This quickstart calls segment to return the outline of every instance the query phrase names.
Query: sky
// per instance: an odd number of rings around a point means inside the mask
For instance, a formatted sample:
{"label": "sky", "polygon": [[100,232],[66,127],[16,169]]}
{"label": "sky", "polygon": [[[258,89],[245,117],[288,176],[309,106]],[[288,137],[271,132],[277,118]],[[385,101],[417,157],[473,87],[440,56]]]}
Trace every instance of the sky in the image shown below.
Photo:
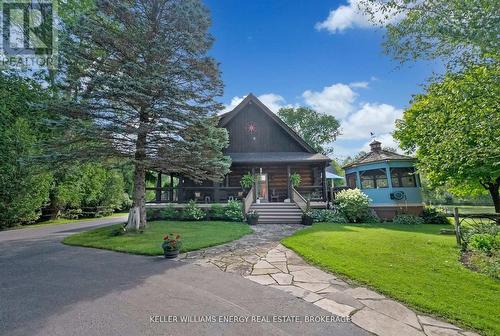
{"label": "sky", "polygon": [[212,32],[215,41],[211,54],[219,62],[225,87],[224,94],[221,100],[228,110],[232,109],[250,92],[256,95],[274,112],[285,106],[309,106],[320,112],[335,116],[341,123],[341,134],[333,144],[333,158],[342,159],[368,149],[372,131],[384,146],[398,147],[391,135],[395,121],[409,105],[412,95],[422,92],[422,85],[434,71],[439,72],[438,65],[427,62],[409,63],[402,66],[384,53],[381,44],[384,33],[383,28],[373,26],[365,16],[358,11],[357,0],[330,1],[260,0],[204,0],[212,15]]}

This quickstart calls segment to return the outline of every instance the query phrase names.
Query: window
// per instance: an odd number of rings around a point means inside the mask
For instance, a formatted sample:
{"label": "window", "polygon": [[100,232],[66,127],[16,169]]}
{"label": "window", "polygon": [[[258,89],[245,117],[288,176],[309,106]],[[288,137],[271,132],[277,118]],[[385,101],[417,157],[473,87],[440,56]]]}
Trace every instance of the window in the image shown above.
{"label": "window", "polygon": [[355,189],[356,187],[356,173],[349,173],[351,174],[346,174],[345,179],[346,177],[346,184],[348,188]]}
{"label": "window", "polygon": [[375,169],[364,171],[360,173],[361,185],[362,189],[386,188],[388,188],[388,182],[386,173],[386,169]]}
{"label": "window", "polygon": [[413,168],[392,168],[391,171],[391,176],[392,186],[395,187],[415,187],[417,186],[416,181],[416,176],[415,169]]}

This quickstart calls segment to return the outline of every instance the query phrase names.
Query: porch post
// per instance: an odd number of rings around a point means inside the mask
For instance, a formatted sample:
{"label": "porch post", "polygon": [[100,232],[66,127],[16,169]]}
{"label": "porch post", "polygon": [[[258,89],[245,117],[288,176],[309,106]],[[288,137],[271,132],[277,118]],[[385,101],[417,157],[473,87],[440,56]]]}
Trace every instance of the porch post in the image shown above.
{"label": "porch post", "polygon": [[170,173],[170,202],[173,203],[174,199],[174,191],[173,187],[174,189],[173,182],[173,175],[174,174]]}
{"label": "porch post", "polygon": [[326,169],[327,165],[325,164],[322,169],[322,193],[323,201],[327,201],[327,192],[326,175]]}
{"label": "porch post", "polygon": [[289,199],[291,199],[291,183],[290,179],[291,175],[291,170],[290,165],[287,165],[287,197]]}
{"label": "porch post", "polygon": [[256,201],[257,197],[257,186],[255,182],[255,167],[252,167],[251,172],[253,179],[254,177],[253,187],[254,185],[253,192],[253,198],[254,202]]}
{"label": "porch post", "polygon": [[158,172],[157,177],[155,194],[155,198],[157,203],[160,203],[161,201],[161,196],[162,178],[162,173],[160,172]]}

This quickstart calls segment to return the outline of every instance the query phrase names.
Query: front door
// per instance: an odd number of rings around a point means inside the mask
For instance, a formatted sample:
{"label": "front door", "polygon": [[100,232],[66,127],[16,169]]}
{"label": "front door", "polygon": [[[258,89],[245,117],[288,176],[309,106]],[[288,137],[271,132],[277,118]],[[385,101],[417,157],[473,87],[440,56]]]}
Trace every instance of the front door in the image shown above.
{"label": "front door", "polygon": [[257,198],[261,200],[262,201],[268,201],[268,174],[262,174],[262,173],[257,175]]}

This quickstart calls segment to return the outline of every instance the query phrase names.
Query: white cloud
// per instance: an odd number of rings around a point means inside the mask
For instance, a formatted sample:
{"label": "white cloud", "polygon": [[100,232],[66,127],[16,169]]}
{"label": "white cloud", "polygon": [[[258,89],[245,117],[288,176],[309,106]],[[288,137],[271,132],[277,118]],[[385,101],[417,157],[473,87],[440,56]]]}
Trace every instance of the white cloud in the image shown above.
{"label": "white cloud", "polygon": [[402,116],[403,111],[387,104],[365,103],[359,110],[353,113],[346,118],[342,120],[341,124],[342,134],[340,137],[344,139],[369,139],[371,131],[377,136],[383,134],[391,133],[394,128],[394,121]]}
{"label": "white cloud", "polygon": [[[288,107],[292,105],[288,104],[284,104],[286,103],[285,99],[281,96],[277,94],[269,93],[258,96],[257,98],[272,111],[276,114],[281,107]],[[232,110],[239,104],[243,101],[246,96],[238,97],[240,96],[236,96],[231,99],[231,102],[227,105],[225,107],[221,112],[222,113],[228,112]]]}
{"label": "white cloud", "polygon": [[272,111],[276,114],[280,108],[285,107],[285,100],[282,96],[272,93],[267,93],[269,94],[265,94],[258,96],[258,99]]}
{"label": "white cloud", "polygon": [[365,89],[369,87],[369,82],[365,81],[360,81],[362,82],[353,82],[348,85],[352,88],[361,88]]}
{"label": "white cloud", "polygon": [[338,83],[324,88],[320,92],[308,90],[303,93],[303,97],[306,103],[319,112],[329,114],[341,119],[350,113],[353,109],[352,105],[357,95],[349,85]]}
{"label": "white cloud", "polygon": [[326,30],[331,33],[338,33],[350,28],[370,28],[375,26],[380,23],[385,23],[383,24],[398,22],[402,17],[402,15],[393,13],[385,13],[380,9],[380,5],[376,3],[370,3],[370,10],[374,13],[374,21],[372,21],[370,17],[364,10],[360,10],[360,8],[365,8],[366,4],[361,2],[360,0],[347,0],[347,5],[340,5],[338,8],[331,10],[326,20],[322,22],[318,22],[314,27],[318,30]]}

